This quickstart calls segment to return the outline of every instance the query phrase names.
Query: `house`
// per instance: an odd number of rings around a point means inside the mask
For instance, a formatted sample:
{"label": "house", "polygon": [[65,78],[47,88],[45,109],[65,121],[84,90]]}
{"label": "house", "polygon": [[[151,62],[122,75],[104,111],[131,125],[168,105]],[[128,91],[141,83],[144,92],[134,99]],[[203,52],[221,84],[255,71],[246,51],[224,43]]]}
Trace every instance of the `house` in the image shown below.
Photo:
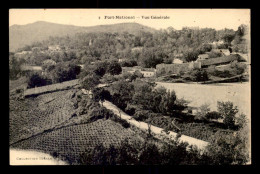
{"label": "house", "polygon": [[222,40],[218,41],[215,41],[211,43],[211,44],[213,48],[217,48],[217,46],[224,44],[224,41]]}
{"label": "house", "polygon": [[53,51],[60,51],[61,49],[59,45],[51,45],[53,46],[48,46],[48,50]]}
{"label": "house", "polygon": [[202,60],[209,59],[209,55],[207,54],[199,54],[198,57],[197,61],[200,60]]}
{"label": "house", "polygon": [[118,59],[118,62],[122,62],[128,60],[124,58],[121,59]]}
{"label": "house", "polygon": [[143,68],[143,70],[142,68],[140,72],[143,74],[144,77],[153,77],[155,75],[156,71],[156,69],[152,68]]}
{"label": "house", "polygon": [[183,62],[183,61],[177,58],[174,58],[172,62],[174,64],[182,64]]}
{"label": "house", "polygon": [[156,69],[152,68],[143,68],[139,66],[135,66],[133,67],[122,67],[122,72],[128,72],[132,74],[136,71],[138,71],[142,74],[143,74],[144,77],[153,77],[155,75],[156,71]]}
{"label": "house", "polygon": [[245,62],[246,60],[239,55],[237,54],[232,54],[228,56],[224,56],[216,58],[208,59],[204,60],[200,60],[197,62],[201,62],[201,66],[202,68],[207,67],[211,65],[222,65],[231,63],[232,61]]}

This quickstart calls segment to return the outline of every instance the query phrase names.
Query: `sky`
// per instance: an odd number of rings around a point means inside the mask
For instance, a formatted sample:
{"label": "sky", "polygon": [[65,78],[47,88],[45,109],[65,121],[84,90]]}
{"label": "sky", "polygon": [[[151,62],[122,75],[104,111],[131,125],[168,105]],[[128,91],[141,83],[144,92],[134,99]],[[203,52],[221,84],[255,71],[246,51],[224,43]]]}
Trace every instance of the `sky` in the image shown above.
{"label": "sky", "polygon": [[[237,30],[238,26],[242,24],[250,25],[250,9],[9,9],[9,27],[15,24],[22,25],[33,23],[37,21],[43,21],[56,23],[80,26],[90,26],[112,24],[130,22],[134,22],[138,23],[157,29],[165,29],[171,26],[175,29],[179,30],[183,27],[188,27],[213,28],[218,30],[226,28]],[[115,16],[134,16],[134,19],[115,19]],[[167,19],[151,19],[151,16],[168,16]],[[109,16],[110,18],[105,19],[106,16]],[[144,15],[146,19],[142,18]]]}

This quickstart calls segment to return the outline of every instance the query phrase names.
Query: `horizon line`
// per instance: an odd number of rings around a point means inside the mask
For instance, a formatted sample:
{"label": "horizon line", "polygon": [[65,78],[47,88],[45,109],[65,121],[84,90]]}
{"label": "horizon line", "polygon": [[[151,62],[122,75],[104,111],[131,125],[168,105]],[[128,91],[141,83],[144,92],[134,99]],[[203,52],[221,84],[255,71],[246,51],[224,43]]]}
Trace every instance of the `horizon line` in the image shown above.
{"label": "horizon line", "polygon": [[[54,24],[70,26],[81,27],[87,27],[104,26],[111,25],[124,24],[128,24],[133,23],[145,26],[146,27],[148,27],[158,31],[163,30],[167,30],[167,28],[171,27],[176,30],[181,30],[186,27],[189,28],[193,28],[206,29],[204,28],[219,30],[230,29],[235,31],[237,31],[232,28],[228,28],[226,27],[221,29],[217,29],[212,27],[201,27],[197,25],[191,26],[182,26],[182,29],[176,29],[172,26],[167,26],[169,27],[157,29],[134,21],[135,22],[125,22],[109,24],[103,24],[91,25],[87,26],[81,25],[68,24],[52,22],[48,21],[40,20],[37,21],[25,24],[14,24],[10,26],[9,27],[9,28],[15,26],[24,26],[32,24],[39,22],[42,22]],[[239,25],[247,25],[243,23],[242,23]]]}

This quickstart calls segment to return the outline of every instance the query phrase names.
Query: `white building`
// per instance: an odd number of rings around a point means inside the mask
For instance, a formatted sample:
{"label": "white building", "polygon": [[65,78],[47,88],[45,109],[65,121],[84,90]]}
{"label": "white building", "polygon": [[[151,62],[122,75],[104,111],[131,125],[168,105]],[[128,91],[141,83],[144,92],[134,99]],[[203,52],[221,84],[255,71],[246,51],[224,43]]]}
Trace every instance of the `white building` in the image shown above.
{"label": "white building", "polygon": [[153,77],[155,75],[155,71],[140,71],[143,75],[145,77]]}
{"label": "white building", "polygon": [[174,64],[182,64],[183,62],[183,61],[177,58],[174,58],[172,62]]}

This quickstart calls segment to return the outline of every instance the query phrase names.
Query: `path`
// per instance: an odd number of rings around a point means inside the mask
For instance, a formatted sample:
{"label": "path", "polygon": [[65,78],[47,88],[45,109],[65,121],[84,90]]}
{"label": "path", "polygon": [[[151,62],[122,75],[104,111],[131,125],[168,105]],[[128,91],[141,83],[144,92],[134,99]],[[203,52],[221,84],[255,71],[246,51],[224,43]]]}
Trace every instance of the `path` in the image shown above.
{"label": "path", "polygon": [[[121,115],[121,118],[125,120],[131,124],[141,129],[141,130],[148,131],[148,124],[144,122],[139,122],[134,119],[130,116],[125,113],[112,103],[108,101],[104,101],[106,102],[103,102],[103,106],[112,111],[117,115]],[[204,149],[209,143],[205,141],[201,140],[191,137],[184,135],[183,135],[179,138],[180,142],[186,142],[190,145],[192,145],[196,146],[200,149]],[[161,128],[151,125],[151,132],[155,134],[157,138],[161,139],[164,137],[171,138],[169,139],[175,140],[177,133],[170,131],[169,132],[171,133],[167,134],[166,135],[165,131]]]}

